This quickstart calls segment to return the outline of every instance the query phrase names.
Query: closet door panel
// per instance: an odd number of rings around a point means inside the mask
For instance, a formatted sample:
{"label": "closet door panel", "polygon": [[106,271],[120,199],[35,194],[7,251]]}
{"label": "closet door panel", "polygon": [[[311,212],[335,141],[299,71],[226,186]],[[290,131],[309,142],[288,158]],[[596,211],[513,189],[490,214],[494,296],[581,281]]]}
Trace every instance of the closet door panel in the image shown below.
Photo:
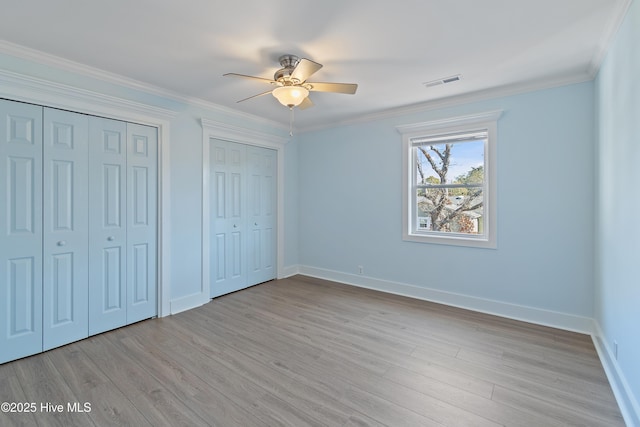
{"label": "closet door panel", "polygon": [[248,221],[249,225],[248,244],[248,284],[253,285],[274,279],[276,275],[275,263],[276,259],[276,244],[275,237],[276,215],[275,209],[276,203],[276,176],[277,162],[276,151],[269,149],[249,146],[247,149],[249,158],[248,165],[249,186],[248,191]]}
{"label": "closet door panel", "polygon": [[0,363],[19,358],[42,351],[42,145],[42,107],[10,101],[0,100],[0,297]]}
{"label": "closet door panel", "polygon": [[210,186],[211,190],[210,198],[212,202],[211,217],[211,239],[210,264],[212,268],[211,298],[241,289],[247,286],[246,260],[246,193],[245,171],[246,165],[246,149],[244,145],[227,141],[212,139],[210,153],[211,177],[212,181]]}
{"label": "closet door panel", "polygon": [[44,183],[43,204],[44,208],[43,255],[43,346],[46,350],[88,337],[88,139],[88,116],[54,109],[44,108]]}
{"label": "closet door panel", "polygon": [[157,315],[156,257],[157,203],[157,128],[128,123],[127,128],[127,282],[127,320],[128,324],[152,317]]}
{"label": "closet door panel", "polygon": [[126,246],[127,242],[126,211],[127,204],[126,197],[126,160],[127,140],[126,123],[113,120],[91,117],[89,121],[89,334],[92,335],[125,325],[127,313],[126,300]]}

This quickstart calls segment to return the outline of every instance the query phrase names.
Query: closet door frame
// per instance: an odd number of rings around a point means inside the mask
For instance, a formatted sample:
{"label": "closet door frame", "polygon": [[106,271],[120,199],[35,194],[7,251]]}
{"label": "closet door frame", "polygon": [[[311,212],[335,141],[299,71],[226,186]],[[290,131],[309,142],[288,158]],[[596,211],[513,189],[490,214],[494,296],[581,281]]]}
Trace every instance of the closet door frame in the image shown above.
{"label": "closet door frame", "polygon": [[5,99],[72,111],[117,120],[145,125],[157,128],[158,136],[157,179],[157,249],[156,253],[157,263],[156,273],[157,281],[157,309],[158,317],[162,317],[178,312],[170,299],[171,281],[170,227],[166,224],[171,224],[170,189],[170,122],[178,113],[170,110],[78,88],[68,85],[4,71],[0,70],[0,92]]}
{"label": "closet door frame", "polygon": [[203,157],[202,230],[202,287],[200,295],[201,304],[208,302],[210,293],[210,286],[212,271],[210,256],[211,238],[210,240],[211,226],[209,222],[211,209],[210,190],[210,175],[211,167],[210,162],[211,140],[216,139],[240,143],[246,145],[271,149],[276,151],[277,178],[276,189],[277,198],[276,215],[276,226],[277,230],[276,239],[276,278],[279,279],[295,273],[285,271],[284,264],[284,148],[288,141],[285,137],[254,131],[223,123],[202,118],[201,122],[203,130]]}

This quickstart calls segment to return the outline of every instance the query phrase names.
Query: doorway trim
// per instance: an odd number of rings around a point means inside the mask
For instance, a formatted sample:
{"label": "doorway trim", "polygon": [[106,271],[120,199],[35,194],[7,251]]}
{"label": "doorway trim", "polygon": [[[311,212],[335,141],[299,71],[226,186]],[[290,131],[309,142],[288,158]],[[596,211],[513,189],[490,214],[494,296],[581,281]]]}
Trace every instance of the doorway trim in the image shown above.
{"label": "doorway trim", "polygon": [[277,205],[276,222],[277,226],[276,273],[276,278],[282,278],[284,273],[284,148],[288,141],[285,137],[261,132],[207,119],[201,117],[201,123],[203,130],[203,138],[202,145],[203,149],[202,190],[202,277],[199,303],[191,300],[190,304],[200,305],[210,301],[210,280],[211,276],[210,253],[210,226],[209,222],[211,201],[210,196],[210,149],[211,139],[224,140],[254,146],[272,149],[277,152]]}

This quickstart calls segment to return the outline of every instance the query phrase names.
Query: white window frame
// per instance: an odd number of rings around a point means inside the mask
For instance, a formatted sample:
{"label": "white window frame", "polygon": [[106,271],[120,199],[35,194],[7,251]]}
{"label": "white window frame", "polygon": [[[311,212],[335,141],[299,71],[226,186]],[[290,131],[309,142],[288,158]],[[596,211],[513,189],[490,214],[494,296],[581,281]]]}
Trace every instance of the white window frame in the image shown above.
{"label": "white window frame", "polygon": [[[497,249],[497,121],[502,113],[502,109],[470,115],[454,117],[445,119],[421,123],[395,126],[402,136],[403,210],[403,240],[415,242]],[[488,136],[485,146],[484,164],[485,176],[483,191],[484,234],[480,235],[466,235],[461,233],[427,232],[419,230],[416,208],[415,174],[417,169],[414,164],[412,140],[420,138],[459,133],[477,131],[486,129]]]}

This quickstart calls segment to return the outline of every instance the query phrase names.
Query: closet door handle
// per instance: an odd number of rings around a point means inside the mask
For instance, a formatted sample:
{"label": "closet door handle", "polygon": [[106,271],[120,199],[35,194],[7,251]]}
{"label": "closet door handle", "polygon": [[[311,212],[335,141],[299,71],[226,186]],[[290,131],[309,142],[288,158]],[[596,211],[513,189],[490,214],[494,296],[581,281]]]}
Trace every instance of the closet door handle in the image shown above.
{"label": "closet door handle", "polygon": [[62,240],[57,242],[57,246],[64,246],[66,245],[66,241]]}
{"label": "closet door handle", "polygon": [[114,236],[111,236],[107,237],[107,240],[110,241],[114,241],[115,239],[115,237]]}
{"label": "closet door handle", "polygon": [[235,224],[234,223],[233,228],[237,228],[237,225]]}
{"label": "closet door handle", "polygon": [[254,226],[258,226],[257,221],[256,223],[255,221]]}

